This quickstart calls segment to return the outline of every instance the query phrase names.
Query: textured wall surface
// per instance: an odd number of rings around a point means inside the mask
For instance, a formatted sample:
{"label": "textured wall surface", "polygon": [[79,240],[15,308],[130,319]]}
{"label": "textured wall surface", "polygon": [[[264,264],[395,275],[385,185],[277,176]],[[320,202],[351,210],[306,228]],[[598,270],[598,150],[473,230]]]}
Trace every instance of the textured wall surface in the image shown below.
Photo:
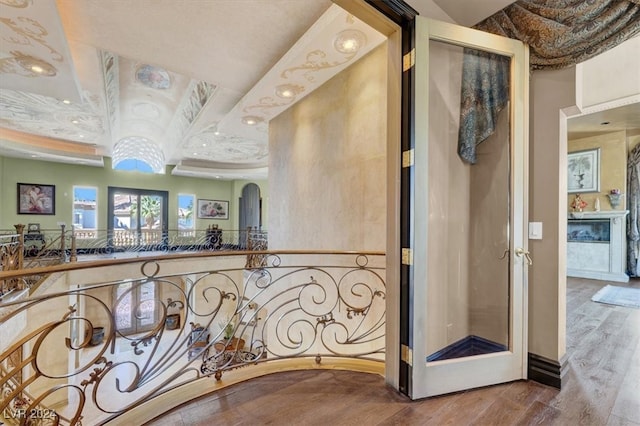
{"label": "textured wall surface", "polygon": [[385,250],[386,234],[386,77],[386,44],[384,44],[332,79],[300,102],[270,122],[269,190],[269,245],[271,249],[302,249]]}

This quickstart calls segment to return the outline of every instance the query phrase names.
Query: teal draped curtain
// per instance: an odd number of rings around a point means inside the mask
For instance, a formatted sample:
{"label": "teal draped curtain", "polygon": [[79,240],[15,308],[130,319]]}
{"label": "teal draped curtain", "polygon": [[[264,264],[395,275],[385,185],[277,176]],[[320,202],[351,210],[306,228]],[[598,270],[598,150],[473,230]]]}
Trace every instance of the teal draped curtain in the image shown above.
{"label": "teal draped curtain", "polygon": [[[519,0],[474,26],[476,29],[523,41],[530,46],[530,63],[532,69],[556,69],[568,67],[591,58],[640,33],[640,0]],[[484,61],[468,60],[464,55],[460,125],[458,151],[462,160],[472,164],[476,162],[475,147],[494,132],[497,113],[507,104],[509,88],[486,89],[486,81],[508,84],[508,63],[500,60],[488,66]]]}

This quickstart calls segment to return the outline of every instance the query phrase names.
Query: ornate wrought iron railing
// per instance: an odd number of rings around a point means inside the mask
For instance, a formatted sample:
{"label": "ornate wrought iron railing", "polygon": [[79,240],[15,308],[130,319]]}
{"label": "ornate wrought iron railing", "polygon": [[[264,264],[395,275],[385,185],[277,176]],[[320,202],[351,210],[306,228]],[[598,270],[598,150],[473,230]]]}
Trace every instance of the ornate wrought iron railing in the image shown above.
{"label": "ornate wrought iron railing", "polygon": [[[267,232],[253,228],[242,230],[223,230],[217,227],[209,227],[203,230],[171,230],[165,231],[154,229],[126,230],[122,229],[107,230],[89,229],[77,229],[65,230],[65,224],[59,229],[40,229],[39,224],[15,225],[16,231],[0,230],[0,271],[14,269],[35,268],[77,260],[79,255],[99,255],[121,253],[126,257],[133,253],[150,252],[190,252],[213,250],[268,250]],[[21,280],[0,281],[0,299],[14,291],[37,286],[44,276],[33,275]],[[246,266],[258,266],[263,261],[261,256],[248,254]],[[37,231],[30,230],[31,225],[36,225]]]}
{"label": "ornate wrought iron railing", "polygon": [[101,229],[73,229],[76,250],[79,254],[88,253],[104,253],[150,251],[190,251],[213,250],[251,250],[250,246],[255,246],[254,241],[264,241],[262,248],[266,250],[267,232],[249,228],[245,230],[232,230],[210,227],[205,229],[193,230],[178,230],[172,229],[164,231],[160,229],[115,229],[111,230]]}
{"label": "ornate wrought iron railing", "polygon": [[[23,260],[22,255],[22,247],[19,234],[6,233],[0,235],[0,272],[5,271],[20,269]],[[18,278],[11,278],[13,279],[0,280],[0,302],[6,297],[12,293],[23,289],[24,285],[22,280]]]}
{"label": "ornate wrought iron railing", "polygon": [[[43,293],[0,305],[0,337],[2,344],[0,359],[0,385],[12,383],[0,398],[0,410],[6,423],[49,421],[54,417],[64,424],[101,424],[180,389],[200,383],[224,383],[223,377],[241,373],[246,377],[276,361],[279,369],[286,369],[286,363],[309,359],[310,368],[321,368],[325,363],[338,361],[384,364],[385,301],[384,258],[383,253],[281,252],[257,252],[211,252],[172,254],[142,259],[113,259],[102,261],[70,263],[49,267],[51,282],[41,287]],[[263,256],[260,267],[245,267],[248,253]],[[28,271],[0,271],[0,280],[26,276]],[[29,402],[20,412],[12,411],[16,399]]]}
{"label": "ornate wrought iron railing", "polygon": [[[41,230],[38,224],[30,224],[26,227],[22,224],[16,224],[14,234],[7,231],[0,231],[0,271],[17,270],[41,267],[63,263],[69,259],[69,246],[72,241],[71,233],[65,231],[64,224],[59,229],[49,230]],[[7,298],[17,291],[31,289],[44,279],[45,275],[31,274],[25,277],[6,280],[0,280],[0,301]]]}

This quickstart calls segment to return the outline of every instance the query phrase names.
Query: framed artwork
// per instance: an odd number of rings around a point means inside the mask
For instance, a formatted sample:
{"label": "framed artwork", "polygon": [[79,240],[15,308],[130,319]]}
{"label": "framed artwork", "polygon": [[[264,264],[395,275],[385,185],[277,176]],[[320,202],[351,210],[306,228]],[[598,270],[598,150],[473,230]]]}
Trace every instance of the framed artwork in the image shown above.
{"label": "framed artwork", "polygon": [[600,188],[600,148],[568,153],[568,193],[576,193],[599,192]]}
{"label": "framed artwork", "polygon": [[17,196],[18,214],[51,215],[55,215],[55,186],[53,185],[18,183],[17,186]]}
{"label": "framed artwork", "polygon": [[203,219],[229,219],[229,201],[214,200],[204,199],[197,199],[197,217]]}

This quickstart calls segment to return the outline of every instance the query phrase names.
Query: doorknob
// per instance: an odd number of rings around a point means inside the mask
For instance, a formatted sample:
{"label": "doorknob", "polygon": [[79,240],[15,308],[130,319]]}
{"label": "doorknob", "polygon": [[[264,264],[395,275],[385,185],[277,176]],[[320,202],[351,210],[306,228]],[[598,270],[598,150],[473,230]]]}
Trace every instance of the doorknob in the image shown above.
{"label": "doorknob", "polygon": [[528,265],[530,266],[533,264],[529,251],[526,250],[522,248],[516,248],[515,250],[515,254],[520,257],[524,256],[526,259]]}

